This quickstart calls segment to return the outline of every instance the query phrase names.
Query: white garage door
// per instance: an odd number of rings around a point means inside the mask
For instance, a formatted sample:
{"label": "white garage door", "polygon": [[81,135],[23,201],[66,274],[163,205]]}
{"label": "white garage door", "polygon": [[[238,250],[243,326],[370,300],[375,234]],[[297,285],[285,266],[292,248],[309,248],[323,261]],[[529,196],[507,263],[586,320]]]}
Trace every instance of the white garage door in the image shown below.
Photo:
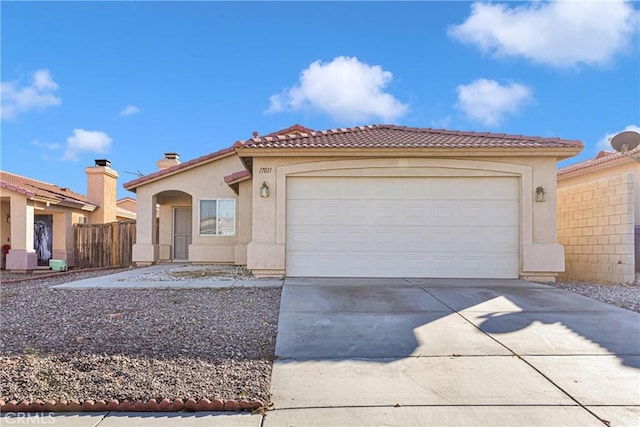
{"label": "white garage door", "polygon": [[287,180],[286,274],[292,277],[422,277],[455,278],[518,278],[519,216],[519,202],[518,179],[509,177],[437,178],[397,178],[294,177]]}

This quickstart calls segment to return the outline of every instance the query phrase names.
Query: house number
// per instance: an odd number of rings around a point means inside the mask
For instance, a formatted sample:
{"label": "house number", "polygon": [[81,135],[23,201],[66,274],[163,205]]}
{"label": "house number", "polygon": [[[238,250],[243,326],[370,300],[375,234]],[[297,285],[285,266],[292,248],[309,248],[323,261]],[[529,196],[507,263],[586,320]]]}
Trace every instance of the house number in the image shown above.
{"label": "house number", "polygon": [[272,168],[270,167],[260,167],[259,169],[259,173],[270,173],[272,172]]}

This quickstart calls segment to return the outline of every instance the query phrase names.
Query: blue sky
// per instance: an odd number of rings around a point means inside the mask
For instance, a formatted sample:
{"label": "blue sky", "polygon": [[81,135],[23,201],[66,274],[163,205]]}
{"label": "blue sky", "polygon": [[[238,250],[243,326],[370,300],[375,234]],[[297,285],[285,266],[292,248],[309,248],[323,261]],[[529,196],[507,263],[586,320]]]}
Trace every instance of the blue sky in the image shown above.
{"label": "blue sky", "polygon": [[297,123],[317,130],[382,123],[410,126],[580,139],[586,146],[580,156],[561,163],[565,165],[594,156],[616,132],[640,127],[640,4],[620,1],[531,2],[23,2],[1,2],[1,78],[2,84],[1,169],[87,193],[84,167],[93,165],[93,159],[108,158],[120,175],[118,197],[135,196],[121,187],[136,176],[129,172],[152,173],[164,152],[179,152],[183,161],[225,148],[257,131],[262,135]]}

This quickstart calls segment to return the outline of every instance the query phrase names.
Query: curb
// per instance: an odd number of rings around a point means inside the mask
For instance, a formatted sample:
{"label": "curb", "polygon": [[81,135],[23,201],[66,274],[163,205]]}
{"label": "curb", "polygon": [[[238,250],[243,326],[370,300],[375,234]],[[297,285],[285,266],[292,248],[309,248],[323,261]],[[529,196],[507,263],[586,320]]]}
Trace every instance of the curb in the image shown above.
{"label": "curb", "polygon": [[185,400],[178,398],[172,401],[166,398],[159,402],[152,398],[145,402],[138,400],[133,402],[126,400],[120,401],[116,399],[108,400],[87,400],[83,401],[73,400],[62,400],[58,401],[52,400],[43,401],[38,399],[33,401],[24,400],[20,402],[13,400],[6,402],[0,399],[0,413],[27,412],[103,412],[107,411],[120,412],[149,412],[208,411],[252,411],[265,407],[261,401],[210,399],[203,398],[198,401],[192,398]]}

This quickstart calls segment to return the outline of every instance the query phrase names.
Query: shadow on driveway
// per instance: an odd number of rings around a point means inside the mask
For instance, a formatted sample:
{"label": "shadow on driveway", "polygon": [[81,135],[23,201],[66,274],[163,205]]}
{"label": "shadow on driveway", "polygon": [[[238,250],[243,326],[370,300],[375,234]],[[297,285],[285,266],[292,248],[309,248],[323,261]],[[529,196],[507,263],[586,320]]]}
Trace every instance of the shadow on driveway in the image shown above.
{"label": "shadow on driveway", "polygon": [[312,360],[363,358],[396,358],[412,356],[505,355],[614,355],[626,366],[640,369],[640,314],[623,309],[563,290],[544,285],[518,280],[423,279],[287,279],[283,291],[275,355],[283,359]]}

